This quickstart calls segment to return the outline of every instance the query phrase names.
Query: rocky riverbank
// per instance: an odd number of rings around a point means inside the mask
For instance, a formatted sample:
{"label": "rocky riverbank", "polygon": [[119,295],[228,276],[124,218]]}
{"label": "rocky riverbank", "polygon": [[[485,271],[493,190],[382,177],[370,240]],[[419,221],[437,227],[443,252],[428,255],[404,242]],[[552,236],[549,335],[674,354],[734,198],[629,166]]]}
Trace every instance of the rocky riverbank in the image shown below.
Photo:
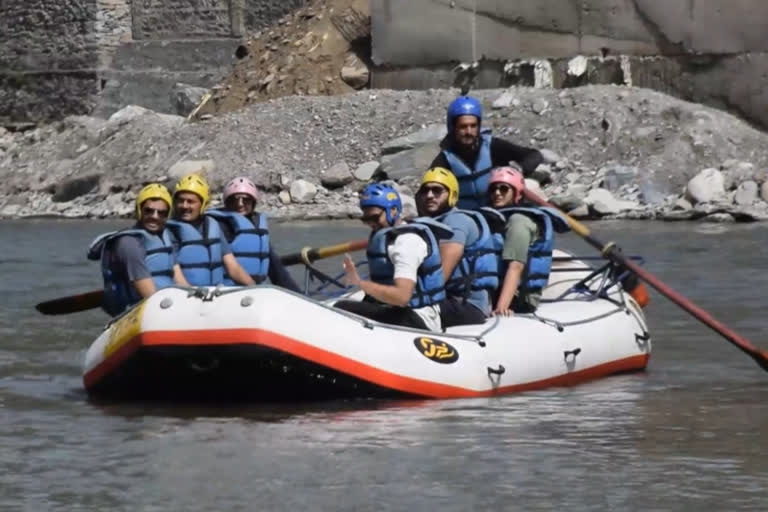
{"label": "rocky riverbank", "polygon": [[[243,110],[195,122],[134,107],[125,108],[107,120],[74,116],[57,123],[20,132],[0,132],[0,216],[7,218],[49,216],[69,218],[131,216],[135,192],[146,182],[159,181],[172,185],[181,175],[194,171],[204,171],[217,192],[229,178],[242,174],[250,175],[264,193],[259,206],[274,217],[285,219],[347,218],[357,216],[357,191],[370,180],[393,180],[406,196],[413,196],[419,177],[437,152],[437,143],[444,134],[444,108],[457,94],[455,90],[407,91],[376,90],[331,97],[286,97],[250,106]],[[580,218],[740,221],[768,220],[768,136],[727,113],[648,90],[614,86],[590,86],[565,90],[519,89],[477,91],[487,110],[485,124],[501,137],[542,149],[546,160],[528,185],[539,186],[551,201]]]}

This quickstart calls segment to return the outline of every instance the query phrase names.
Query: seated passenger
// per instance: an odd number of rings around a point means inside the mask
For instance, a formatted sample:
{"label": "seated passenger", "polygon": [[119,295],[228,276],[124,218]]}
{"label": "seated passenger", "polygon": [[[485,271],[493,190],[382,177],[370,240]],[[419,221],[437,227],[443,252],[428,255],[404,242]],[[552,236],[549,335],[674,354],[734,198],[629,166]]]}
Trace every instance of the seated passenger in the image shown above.
{"label": "seated passenger", "polygon": [[[225,187],[223,194],[225,208],[221,210],[208,210],[207,215],[213,217],[219,221],[224,237],[230,245],[232,253],[238,262],[257,284],[263,283],[268,276],[271,283],[298,293],[302,292],[292,278],[271,246],[266,214],[255,211],[255,205],[258,198],[258,190],[252,181],[246,177],[233,178]],[[235,285],[234,279],[227,273],[224,279],[224,285]]]}
{"label": "seated passenger", "polygon": [[445,298],[445,292],[438,239],[452,235],[450,228],[429,218],[418,218],[407,224],[401,219],[402,207],[401,199],[394,188],[372,183],[361,192],[360,205],[363,214],[362,221],[372,229],[367,249],[370,280],[361,279],[351,258],[347,255],[343,263],[347,285],[358,286],[367,294],[362,302],[344,300],[336,303],[336,307],[382,322],[435,331],[441,331],[440,304]]}
{"label": "seated passenger", "polygon": [[97,238],[91,245],[88,252],[88,259],[101,260],[102,272],[104,283],[104,301],[102,307],[110,315],[117,316],[139,301],[152,295],[156,290],[174,285],[188,286],[179,266],[175,261],[171,239],[166,229],[166,224],[171,208],[171,197],[169,191],[161,184],[150,184],[141,189],[136,198],[136,215],[137,223],[130,229],[107,233]]}
{"label": "seated passenger", "polygon": [[255,284],[253,278],[242,268],[233,255],[229,245],[222,236],[219,224],[214,218],[203,214],[209,202],[209,187],[204,178],[196,174],[190,174],[180,179],[175,188],[173,198],[173,220],[168,221],[168,228],[172,232],[177,255],[177,260],[186,279],[193,286],[215,286],[224,283],[225,271],[237,284],[248,285]]}
{"label": "seated passenger", "polygon": [[419,215],[431,217],[452,228],[452,237],[440,241],[440,252],[443,268],[443,277],[446,282],[447,299],[441,306],[442,328],[466,324],[482,324],[491,312],[491,296],[498,286],[498,265],[494,250],[494,238],[483,215],[476,211],[462,210],[455,208],[459,195],[459,185],[457,179],[449,170],[437,167],[431,169],[424,174],[416,198],[417,207]]}
{"label": "seated passenger", "polygon": [[493,312],[494,315],[510,316],[513,312],[524,313],[532,313],[538,308],[543,288],[547,285],[551,268],[554,242],[554,232],[563,233],[569,230],[567,220],[556,210],[543,207],[524,207],[519,205],[525,188],[524,178],[519,170],[508,167],[501,167],[492,171],[489,182],[489,203],[499,216],[500,223],[496,223],[496,242],[501,261],[499,267],[503,279]]}

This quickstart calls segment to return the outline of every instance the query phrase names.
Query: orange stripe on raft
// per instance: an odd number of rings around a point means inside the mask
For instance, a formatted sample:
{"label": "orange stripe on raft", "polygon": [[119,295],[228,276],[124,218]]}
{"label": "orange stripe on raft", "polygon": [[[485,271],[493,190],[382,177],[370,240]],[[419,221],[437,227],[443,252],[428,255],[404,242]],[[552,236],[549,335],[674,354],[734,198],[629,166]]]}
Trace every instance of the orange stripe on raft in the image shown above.
{"label": "orange stripe on raft", "polygon": [[84,374],[83,380],[85,388],[88,389],[97,384],[100,380],[119,367],[121,363],[133,354],[137,350],[141,347],[141,335],[137,335],[129,341],[125,343],[111,354],[103,361],[96,366],[90,371]]}
{"label": "orange stripe on raft", "polygon": [[[599,365],[575,372],[533,382],[479,391],[407,377],[382,370],[273,332],[259,329],[224,329],[218,330],[184,331],[156,331],[144,333],[138,336],[141,346],[175,346],[252,344],[270,347],[313,362],[386,388],[421,396],[435,398],[483,397],[559,386],[569,386],[612,374],[643,369],[647,366],[650,354],[641,354]],[[97,382],[131,353],[127,348],[136,349],[135,338],[85,376],[86,387]],[[112,363],[117,356],[121,358]]]}

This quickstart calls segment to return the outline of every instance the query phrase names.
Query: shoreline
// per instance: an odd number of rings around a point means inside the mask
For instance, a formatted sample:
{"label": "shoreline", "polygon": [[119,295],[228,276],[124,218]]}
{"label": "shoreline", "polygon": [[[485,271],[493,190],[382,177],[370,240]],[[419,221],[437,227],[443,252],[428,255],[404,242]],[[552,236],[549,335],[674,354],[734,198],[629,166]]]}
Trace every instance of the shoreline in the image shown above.
{"label": "shoreline", "polygon": [[[22,132],[0,133],[0,218],[124,218],[133,216],[135,194],[145,184],[153,182],[172,187],[181,176],[194,172],[204,174],[211,185],[213,208],[224,185],[234,176],[249,175],[261,192],[257,207],[274,219],[287,221],[353,219],[359,216],[357,193],[369,182],[383,182],[395,186],[402,196],[405,216],[415,216],[414,194],[446,135],[445,106],[456,97],[456,89],[420,91],[375,90],[330,97],[287,97],[253,105],[240,111],[193,122],[133,106],[127,107],[107,119],[81,116]],[[542,151],[543,162],[526,181],[527,187],[578,220],[618,219],[668,221],[743,222],[768,221],[768,136],[730,114],[648,90],[619,86],[588,86],[561,90],[514,88],[472,92],[484,103],[483,127],[491,128],[495,136]]]}

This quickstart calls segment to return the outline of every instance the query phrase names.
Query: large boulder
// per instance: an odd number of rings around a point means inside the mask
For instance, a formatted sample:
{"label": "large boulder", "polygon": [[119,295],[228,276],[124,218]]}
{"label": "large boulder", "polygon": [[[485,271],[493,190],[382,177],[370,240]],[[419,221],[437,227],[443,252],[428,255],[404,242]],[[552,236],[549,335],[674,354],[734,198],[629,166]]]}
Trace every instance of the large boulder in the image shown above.
{"label": "large boulder", "polygon": [[739,185],[735,192],[733,202],[738,205],[750,205],[758,200],[758,186],[756,182],[750,180],[744,182]]}
{"label": "large boulder", "polygon": [[389,179],[397,181],[407,177],[416,177],[420,176],[427,170],[439,151],[439,146],[430,144],[420,146],[414,149],[394,154],[382,156],[381,172]]}
{"label": "large boulder", "polygon": [[493,101],[492,106],[493,109],[501,109],[510,107],[515,99],[515,95],[510,91],[504,91],[500,96]]}
{"label": "large boulder", "polygon": [[572,194],[566,193],[551,197],[548,201],[560,209],[567,212],[576,209],[584,204],[583,197]]}
{"label": "large boulder", "polygon": [[381,155],[390,155],[413,149],[426,144],[433,145],[435,156],[439,150],[438,144],[447,135],[447,127],[443,124],[430,124],[420,130],[405,136],[399,137],[389,141],[382,146],[381,151]]}
{"label": "large boulder", "polygon": [[170,103],[175,110],[176,114],[186,117],[198,106],[208,91],[204,88],[181,83],[176,83],[172,89],[170,95]]}
{"label": "large boulder", "polygon": [[97,188],[101,180],[101,175],[94,174],[84,176],[65,180],[55,185],[52,198],[53,202],[67,202],[79,197],[87,194]]}
{"label": "large boulder", "polygon": [[690,180],[686,188],[686,197],[695,204],[715,201],[722,198],[725,194],[724,181],[724,176],[718,169],[712,168],[708,168],[703,170]]}
{"label": "large boulder", "polygon": [[293,202],[302,203],[307,203],[312,201],[318,193],[317,187],[312,183],[302,179],[298,179],[291,184],[290,189],[290,197]]}
{"label": "large boulder", "polygon": [[355,179],[362,181],[368,181],[372,179],[381,166],[381,164],[377,161],[368,161],[358,166],[353,173]]}
{"label": "large boulder", "polygon": [[739,186],[742,182],[759,179],[759,174],[755,167],[752,163],[732,159],[724,162],[721,167],[724,177],[724,186],[726,190],[733,190]]}
{"label": "large boulder", "polygon": [[545,199],[543,200],[548,200],[548,198],[543,191],[539,182],[534,179],[526,178],[524,181],[526,189],[530,190],[534,194],[540,198]]}
{"label": "large boulder", "polygon": [[346,84],[355,89],[361,89],[368,86],[370,77],[370,71],[364,62],[354,54],[350,53],[347,57],[340,73],[341,78]]}
{"label": "large boulder", "polygon": [[760,196],[763,201],[768,202],[768,181],[766,181],[761,185],[760,192]]}
{"label": "large boulder", "polygon": [[610,191],[600,188],[590,190],[583,202],[589,205],[590,209],[601,216],[608,215],[614,215],[623,211],[636,209],[639,206],[634,201],[624,201],[614,198]]}
{"label": "large boulder", "polygon": [[346,162],[339,162],[323,173],[320,178],[321,184],[328,189],[335,189],[343,187],[352,182],[354,178]]}

